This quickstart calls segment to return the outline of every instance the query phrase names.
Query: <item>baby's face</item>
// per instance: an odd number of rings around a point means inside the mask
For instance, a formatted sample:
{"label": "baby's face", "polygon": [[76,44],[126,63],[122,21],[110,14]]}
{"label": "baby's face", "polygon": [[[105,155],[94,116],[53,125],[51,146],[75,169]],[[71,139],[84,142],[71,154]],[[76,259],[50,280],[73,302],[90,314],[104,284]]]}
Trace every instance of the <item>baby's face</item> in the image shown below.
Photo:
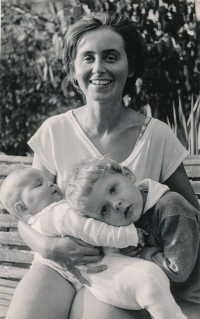
{"label": "baby's face", "polygon": [[23,171],[21,175],[20,174],[20,179],[22,179],[23,183],[21,195],[21,198],[23,202],[33,215],[37,213],[49,205],[55,202],[59,201],[64,197],[58,186],[49,181],[40,171],[36,169],[31,168]]}
{"label": "baby's face", "polygon": [[98,179],[94,185],[92,193],[83,201],[85,205],[84,210],[85,215],[115,226],[125,226],[136,222],[140,217],[142,213],[143,207],[143,199],[141,193],[131,180],[132,179],[126,176],[121,173],[114,174],[110,173],[105,173],[102,177]]}

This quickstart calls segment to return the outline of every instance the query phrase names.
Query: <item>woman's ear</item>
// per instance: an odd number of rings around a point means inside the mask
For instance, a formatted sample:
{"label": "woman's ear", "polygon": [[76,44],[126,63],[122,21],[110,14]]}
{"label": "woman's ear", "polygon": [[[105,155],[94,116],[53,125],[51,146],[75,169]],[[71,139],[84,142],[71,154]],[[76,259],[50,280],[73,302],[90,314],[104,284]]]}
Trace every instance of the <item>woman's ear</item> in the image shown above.
{"label": "woman's ear", "polygon": [[134,75],[134,71],[130,70],[128,72],[128,78],[130,78]]}
{"label": "woman's ear", "polygon": [[122,166],[122,174],[126,176],[134,183],[136,182],[136,177],[133,173],[128,167]]}

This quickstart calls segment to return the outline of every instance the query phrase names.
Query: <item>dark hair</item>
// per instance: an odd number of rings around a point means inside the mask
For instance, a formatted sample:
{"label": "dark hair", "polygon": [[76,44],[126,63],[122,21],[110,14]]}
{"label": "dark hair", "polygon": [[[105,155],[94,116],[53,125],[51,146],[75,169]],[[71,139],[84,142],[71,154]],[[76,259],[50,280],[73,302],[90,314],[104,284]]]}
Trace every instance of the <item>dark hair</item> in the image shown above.
{"label": "dark hair", "polygon": [[125,51],[128,59],[129,71],[133,71],[134,73],[133,77],[127,78],[123,92],[123,96],[129,93],[133,88],[138,77],[140,77],[144,70],[144,50],[143,43],[141,35],[134,25],[134,23],[126,16],[122,14],[114,12],[93,12],[83,16],[77,22],[70,26],[66,34],[64,44],[65,48],[65,52],[64,57],[67,70],[69,70],[72,82],[75,88],[80,92],[80,89],[76,80],[74,77],[74,61],[76,57],[77,49],[78,44],[80,39],[86,32],[91,31],[104,27],[108,27],[112,30],[119,34],[123,38]]}

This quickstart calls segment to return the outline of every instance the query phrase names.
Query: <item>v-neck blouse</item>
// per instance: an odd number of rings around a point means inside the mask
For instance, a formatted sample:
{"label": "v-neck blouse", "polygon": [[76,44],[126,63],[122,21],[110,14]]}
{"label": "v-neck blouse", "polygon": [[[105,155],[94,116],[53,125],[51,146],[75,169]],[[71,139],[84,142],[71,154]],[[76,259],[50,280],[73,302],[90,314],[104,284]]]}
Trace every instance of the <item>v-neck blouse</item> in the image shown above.
{"label": "v-neck blouse", "polygon": [[[57,182],[64,193],[66,187],[65,181],[71,168],[85,158],[90,157],[100,156],[101,154],[83,131],[73,114],[72,109],[66,113],[54,116],[46,120],[29,141],[28,143],[45,167],[53,174],[57,176]],[[137,183],[146,178],[152,179],[161,183],[168,179],[188,154],[186,150],[172,132],[168,125],[156,119],[151,118],[135,145],[133,145],[133,149],[130,155],[121,164],[129,167],[135,174]]]}

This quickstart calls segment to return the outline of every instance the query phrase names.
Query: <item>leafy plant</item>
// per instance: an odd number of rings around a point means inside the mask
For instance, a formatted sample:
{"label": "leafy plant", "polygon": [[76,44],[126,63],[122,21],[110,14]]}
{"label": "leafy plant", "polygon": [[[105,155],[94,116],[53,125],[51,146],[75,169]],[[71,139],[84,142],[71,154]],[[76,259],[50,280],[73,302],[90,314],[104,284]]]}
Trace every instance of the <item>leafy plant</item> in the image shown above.
{"label": "leafy plant", "polygon": [[178,111],[176,111],[175,105],[173,102],[173,122],[169,120],[168,116],[167,118],[167,122],[169,126],[170,126],[172,130],[177,136],[185,147],[187,148],[190,153],[190,155],[196,155],[200,154],[200,94],[198,97],[195,103],[194,102],[194,98],[192,94],[191,101],[191,105],[189,115],[187,119],[183,111],[183,107],[182,105],[180,95],[179,98]]}

